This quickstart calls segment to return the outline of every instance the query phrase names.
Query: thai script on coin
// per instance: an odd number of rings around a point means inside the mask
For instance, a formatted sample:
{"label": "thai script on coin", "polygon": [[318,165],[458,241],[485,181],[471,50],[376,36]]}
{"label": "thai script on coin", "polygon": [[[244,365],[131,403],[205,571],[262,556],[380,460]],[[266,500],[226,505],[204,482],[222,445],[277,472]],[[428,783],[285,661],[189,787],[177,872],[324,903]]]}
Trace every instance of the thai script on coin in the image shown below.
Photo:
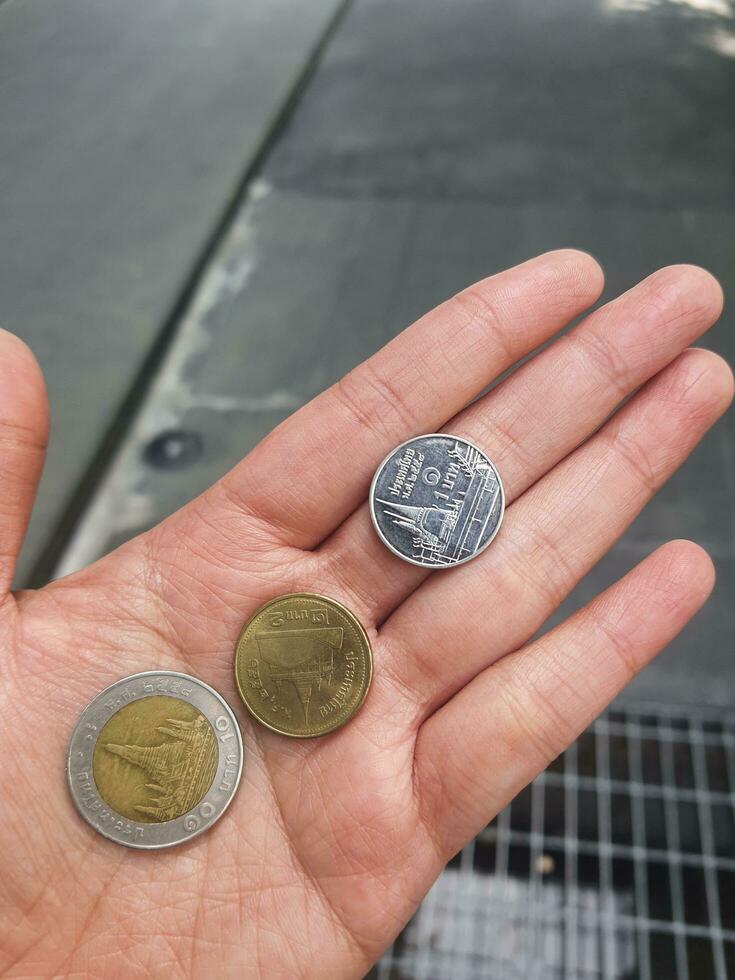
{"label": "thai script on coin", "polygon": [[428,434],[408,440],[393,450],[379,466],[370,488],[370,511],[375,529],[386,546],[404,560],[420,566],[439,569],[456,566],[473,558],[488,546],[499,529],[504,511],[504,491],[498,471],[484,452],[467,440],[448,434]]}
{"label": "thai script on coin", "polygon": [[260,608],[246,624],[238,641],[235,654],[235,672],[238,688],[247,708],[261,723],[281,734],[302,738],[324,735],[342,726],[354,715],[365,699],[372,676],[372,652],[366,632],[353,614],[336,601],[316,594],[301,593],[278,597]]}
{"label": "thai script on coin", "polygon": [[152,671],[132,675],[118,681],[99,693],[82,713],[68,746],[67,773],[72,799],[85,820],[102,835],[118,843],[141,849],[165,848],[190,839],[212,826],[231,802],[238,786],[243,764],[242,738],[232,710],[217,692],[194,677],[170,671]]}

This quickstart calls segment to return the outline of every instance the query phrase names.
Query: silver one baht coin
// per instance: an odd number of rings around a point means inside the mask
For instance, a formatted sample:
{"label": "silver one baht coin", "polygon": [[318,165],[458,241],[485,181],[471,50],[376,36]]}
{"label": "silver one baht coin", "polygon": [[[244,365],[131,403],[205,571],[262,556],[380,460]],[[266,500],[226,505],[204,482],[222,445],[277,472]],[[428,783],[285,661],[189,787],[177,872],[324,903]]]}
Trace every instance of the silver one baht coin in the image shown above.
{"label": "silver one baht coin", "polygon": [[243,766],[243,748],[240,730],[231,708],[215,690],[194,677],[170,671],[149,671],[122,678],[99,693],[83,711],[71,737],[67,755],[67,777],[73,801],[83,818],[98,832],[109,839],[132,848],[148,849],[165,848],[192,839],[213,825],[228,807],[237,789]]}
{"label": "silver one baht coin", "polygon": [[398,556],[415,565],[432,568],[454,567],[475,557],[489,545],[500,527],[505,505],[503,486],[497,470],[483,450],[466,440],[446,433],[419,436],[404,442],[391,452],[377,469],[370,490],[370,511],[375,529],[386,546]]}

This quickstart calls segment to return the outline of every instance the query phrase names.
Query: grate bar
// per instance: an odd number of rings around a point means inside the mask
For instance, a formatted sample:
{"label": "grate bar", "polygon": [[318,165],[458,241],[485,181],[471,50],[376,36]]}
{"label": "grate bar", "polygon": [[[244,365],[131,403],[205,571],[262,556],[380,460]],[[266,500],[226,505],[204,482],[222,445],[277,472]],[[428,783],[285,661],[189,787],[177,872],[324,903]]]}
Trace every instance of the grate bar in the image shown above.
{"label": "grate bar", "polygon": [[[671,893],[674,916],[677,922],[685,922],[683,891],[682,863],[680,859],[680,832],[678,814],[672,798],[667,796],[664,800],[664,808],[666,832],[669,851],[667,855],[671,884]],[[663,728],[661,732],[662,737],[659,743],[662,770],[666,783],[671,786],[676,785],[672,746],[672,740],[666,738]],[[689,980],[689,973],[684,934],[678,930],[674,933],[677,975],[681,980]]]}
{"label": "grate bar", "polygon": [[[497,934],[500,947],[500,955],[502,956],[504,946],[507,940],[505,932],[506,912],[509,906],[509,862],[511,838],[511,828],[510,824],[511,810],[510,806],[503,809],[496,819],[497,830],[494,839],[496,843],[496,876],[500,882],[501,899],[500,912],[497,921]],[[510,949],[508,955],[513,955]]]}
{"label": "grate bar", "polygon": [[527,910],[528,918],[527,923],[528,935],[532,941],[525,944],[523,953],[526,965],[525,974],[530,977],[532,973],[533,965],[544,961],[538,948],[542,937],[542,930],[537,927],[537,913],[539,909],[539,894],[541,885],[541,864],[544,852],[543,844],[544,796],[544,772],[531,785],[531,817],[532,837],[530,851],[530,892]]}
{"label": "grate bar", "polygon": [[[610,792],[626,793],[630,792],[644,796],[663,799],[668,798],[698,803],[703,802],[707,804],[718,803],[729,806],[733,800],[731,794],[707,789],[676,788],[654,784],[648,784],[640,780],[623,781],[611,778],[603,782]],[[597,790],[603,781],[595,777],[588,777],[570,774],[566,775],[546,771],[545,776],[548,783],[564,786],[571,782],[575,784],[576,789]]]}
{"label": "grate bar", "polygon": [[612,852],[612,837],[611,833],[612,813],[610,785],[610,763],[608,734],[603,731],[596,731],[595,754],[597,772],[599,776],[597,803],[599,838],[600,886],[602,909],[601,926],[603,931],[602,952],[602,980],[615,980],[617,972],[615,933],[615,908],[613,899]]}
{"label": "grate bar", "polygon": [[714,733],[701,730],[697,732],[673,727],[664,720],[657,725],[651,722],[611,722],[603,717],[593,723],[592,730],[604,732],[609,735],[619,735],[623,736],[632,729],[639,738],[660,742],[700,742],[705,745],[716,746],[724,745],[730,748],[735,748],[735,730],[724,729],[721,733]]}
{"label": "grate bar", "polygon": [[576,778],[577,764],[577,742],[570,746],[565,755],[564,790],[565,820],[564,824],[565,882],[565,911],[564,952],[563,959],[566,976],[576,976],[578,971],[578,935],[577,896],[579,888],[578,875],[578,853],[577,849],[578,831],[577,809],[578,805],[578,782]]}
{"label": "grate bar", "polygon": [[[633,823],[633,841],[634,847],[639,853],[646,854],[646,843],[645,816],[643,804],[643,773],[641,746],[639,740],[627,733],[626,742],[629,769],[632,776],[630,784],[631,792]],[[647,867],[645,860],[636,860],[634,866],[634,871],[636,902],[640,924],[637,930],[637,943],[639,962],[640,980],[652,980],[649,945],[650,937],[648,928],[643,928],[643,922],[649,923]]]}
{"label": "grate bar", "polygon": [[[735,859],[715,858],[704,855],[696,855],[674,850],[650,849],[640,848],[612,843],[609,848],[611,856],[634,861],[650,859],[664,863],[672,857],[681,865],[699,868],[711,865],[727,871],[735,871]],[[580,854],[599,855],[599,844],[579,839],[576,843],[576,849]],[[532,835],[524,831],[510,830],[510,843],[530,845]],[[563,849],[565,845],[565,838],[547,834],[545,839],[550,848]],[[493,824],[479,833],[478,840],[494,841],[495,833]]]}
{"label": "grate bar", "polygon": [[[715,851],[711,809],[700,799],[698,809],[702,838],[702,847],[703,855],[710,859],[704,866],[704,871],[709,917],[711,927],[713,952],[716,980],[727,980],[727,969],[725,959],[725,953],[721,937],[722,928],[717,881],[714,867]],[[704,795],[708,787],[708,778],[703,744],[700,740],[692,739],[695,782]]]}

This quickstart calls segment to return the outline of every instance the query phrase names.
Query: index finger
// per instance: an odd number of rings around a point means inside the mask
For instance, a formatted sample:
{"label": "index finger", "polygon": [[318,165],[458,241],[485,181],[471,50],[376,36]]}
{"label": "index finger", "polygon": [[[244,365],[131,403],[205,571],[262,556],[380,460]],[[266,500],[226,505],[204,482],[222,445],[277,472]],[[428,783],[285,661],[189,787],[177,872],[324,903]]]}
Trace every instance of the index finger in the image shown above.
{"label": "index finger", "polygon": [[593,303],[602,291],[602,272],[593,257],[575,250],[557,250],[543,255],[472,285],[418,320],[378,352],[281,424],[223,479],[220,486],[225,506],[234,506],[268,525],[284,543],[304,548],[314,547],[364,501],[374,469],[392,448],[414,435],[438,429],[497,377]]}

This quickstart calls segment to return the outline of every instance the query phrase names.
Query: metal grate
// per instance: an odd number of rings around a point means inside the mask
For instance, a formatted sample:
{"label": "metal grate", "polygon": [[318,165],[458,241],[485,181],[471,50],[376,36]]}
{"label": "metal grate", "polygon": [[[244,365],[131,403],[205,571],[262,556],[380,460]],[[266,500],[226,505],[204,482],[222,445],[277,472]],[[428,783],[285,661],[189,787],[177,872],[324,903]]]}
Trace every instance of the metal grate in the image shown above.
{"label": "metal grate", "polygon": [[403,932],[369,976],[378,980],[634,980],[724,980],[735,975],[735,717],[656,708],[613,710],[601,718],[450,863]]}

